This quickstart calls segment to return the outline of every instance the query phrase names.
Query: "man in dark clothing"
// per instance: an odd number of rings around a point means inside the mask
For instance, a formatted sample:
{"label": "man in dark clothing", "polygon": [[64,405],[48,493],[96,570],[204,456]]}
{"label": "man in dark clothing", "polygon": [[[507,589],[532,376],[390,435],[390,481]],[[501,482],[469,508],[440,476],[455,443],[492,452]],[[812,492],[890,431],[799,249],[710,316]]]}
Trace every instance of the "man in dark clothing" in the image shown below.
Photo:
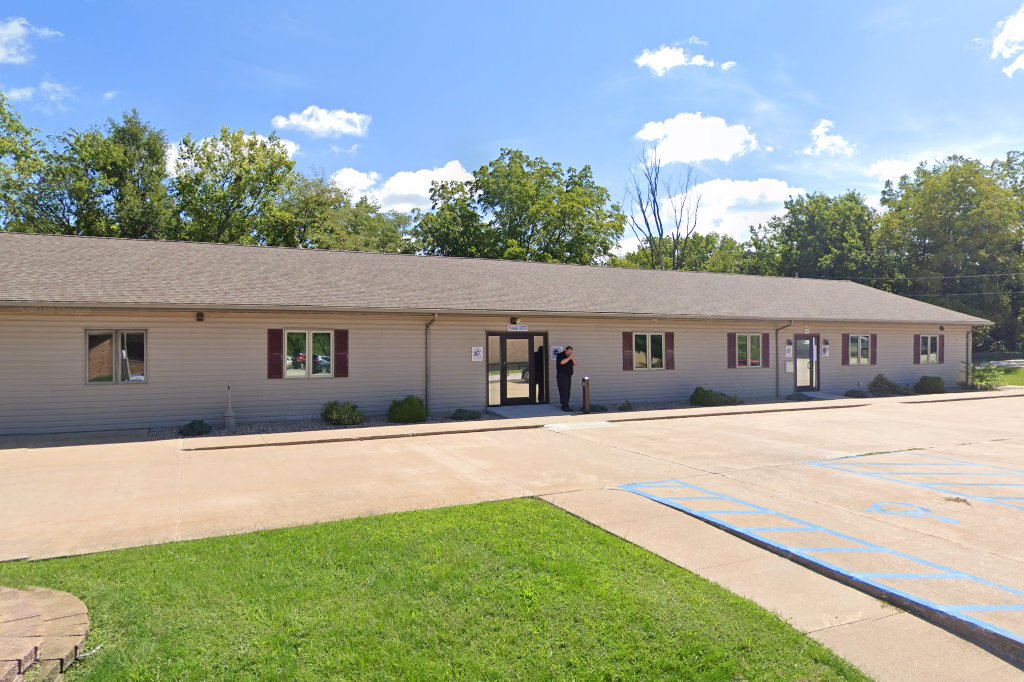
{"label": "man in dark clothing", "polygon": [[569,412],[573,411],[569,404],[572,377],[575,363],[576,363],[572,346],[567,346],[564,350],[556,355],[556,374],[558,391],[562,410]]}

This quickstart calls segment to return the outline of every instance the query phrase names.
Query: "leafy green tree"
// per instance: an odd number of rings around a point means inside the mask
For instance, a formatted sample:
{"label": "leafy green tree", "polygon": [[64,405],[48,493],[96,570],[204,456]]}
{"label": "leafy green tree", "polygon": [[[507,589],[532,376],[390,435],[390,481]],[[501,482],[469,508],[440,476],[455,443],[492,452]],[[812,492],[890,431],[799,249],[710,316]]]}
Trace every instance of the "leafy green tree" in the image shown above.
{"label": "leafy green tree", "polygon": [[[730,236],[717,233],[702,234],[694,232],[687,239],[686,257],[678,261],[678,270],[729,273],[744,272],[745,262],[744,246]],[[626,267],[650,269],[650,250],[638,249],[621,257],[615,256],[608,263],[614,267]]]}
{"label": "leafy green tree", "polygon": [[166,136],[164,132],[143,121],[137,109],[123,114],[121,121],[109,120],[106,136],[102,145],[105,149],[98,169],[108,185],[112,200],[112,220],[116,223],[118,236],[129,238],[160,238],[173,234],[174,203],[168,193],[167,183]]}
{"label": "leafy green tree", "polygon": [[785,214],[770,219],[767,224],[751,228],[747,266],[756,274],[768,275],[854,279],[861,278],[873,272],[872,235],[878,218],[859,193],[851,191],[834,197],[816,193],[788,199],[785,203]]}
{"label": "leafy green tree", "polygon": [[433,254],[496,257],[505,259],[586,264],[597,263],[609,257],[623,230],[624,218],[618,205],[611,203],[608,191],[595,183],[590,167],[564,169],[559,163],[552,164],[539,157],[533,159],[519,150],[503,149],[499,157],[476,171],[473,180],[465,183],[440,183],[432,186],[433,211],[420,217],[415,231],[425,252]]}
{"label": "leafy green tree", "polygon": [[26,126],[19,115],[9,104],[7,97],[0,91],[0,229],[7,229],[15,226],[22,221],[25,209],[26,192],[36,176],[41,170],[44,162],[42,158],[43,146],[35,135],[39,132]]}
{"label": "leafy green tree", "polygon": [[1020,302],[1015,292],[1021,289],[1022,202],[1003,177],[977,161],[959,156],[952,156],[930,167],[921,163],[912,176],[905,176],[895,185],[888,183],[881,198],[885,210],[876,239],[877,245],[889,258],[888,266],[903,273],[903,278],[893,280],[895,291],[991,319],[998,324],[992,335],[997,342],[1013,348],[1018,346],[1020,334]]}
{"label": "leafy green tree", "polygon": [[219,137],[196,140],[188,134],[179,145],[175,176],[171,182],[171,192],[177,203],[180,221],[179,234],[181,238],[198,241],[252,244],[273,243],[287,243],[292,237],[276,232],[292,228],[276,214],[293,178],[294,164],[280,140],[274,136],[267,138],[222,128]]}

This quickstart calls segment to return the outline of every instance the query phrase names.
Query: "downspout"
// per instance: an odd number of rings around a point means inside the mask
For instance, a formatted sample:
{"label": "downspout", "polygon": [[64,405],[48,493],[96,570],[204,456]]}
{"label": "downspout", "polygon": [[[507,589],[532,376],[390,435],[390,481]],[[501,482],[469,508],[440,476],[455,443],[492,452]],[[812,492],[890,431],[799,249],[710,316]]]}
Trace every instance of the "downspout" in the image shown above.
{"label": "downspout", "polygon": [[[794,321],[790,320],[786,325],[775,329],[775,351],[776,355],[775,370],[775,389],[776,399],[780,398],[780,363],[778,362],[779,338],[779,332],[793,325]],[[785,355],[783,352],[783,358],[782,362],[785,362]]]}
{"label": "downspout", "polygon": [[966,361],[965,374],[966,382],[968,386],[973,386],[973,339],[972,341],[973,327],[965,333],[965,357]]}
{"label": "downspout", "polygon": [[439,319],[439,313],[434,313],[432,319],[428,321],[425,327],[425,367],[424,402],[427,413],[429,415],[430,400],[429,396],[430,384],[430,358],[431,354],[430,331],[431,326]]}

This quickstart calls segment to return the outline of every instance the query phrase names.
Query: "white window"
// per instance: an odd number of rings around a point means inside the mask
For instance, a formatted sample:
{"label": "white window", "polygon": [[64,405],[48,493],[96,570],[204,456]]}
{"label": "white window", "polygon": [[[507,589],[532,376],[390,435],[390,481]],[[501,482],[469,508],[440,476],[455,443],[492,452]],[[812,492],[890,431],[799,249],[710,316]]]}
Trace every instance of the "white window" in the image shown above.
{"label": "white window", "polygon": [[665,342],[663,333],[635,333],[633,334],[634,350],[634,370],[653,369],[664,369]]}
{"label": "white window", "polygon": [[938,364],[939,360],[939,339],[938,335],[921,335],[919,351],[921,364]]}
{"label": "white window", "polygon": [[86,382],[90,384],[141,383],[146,382],[146,361],[147,355],[146,330],[86,330]]}
{"label": "white window", "polygon": [[286,331],[285,336],[284,376],[288,378],[333,377],[332,365],[333,359],[333,334],[328,331]]}
{"label": "white window", "polygon": [[736,367],[761,367],[761,344],[762,336],[759,332],[755,334],[737,334],[736,363]]}
{"label": "white window", "polygon": [[851,334],[849,337],[849,345],[847,351],[850,365],[867,364],[871,364],[871,336],[866,334],[864,335],[857,335]]}

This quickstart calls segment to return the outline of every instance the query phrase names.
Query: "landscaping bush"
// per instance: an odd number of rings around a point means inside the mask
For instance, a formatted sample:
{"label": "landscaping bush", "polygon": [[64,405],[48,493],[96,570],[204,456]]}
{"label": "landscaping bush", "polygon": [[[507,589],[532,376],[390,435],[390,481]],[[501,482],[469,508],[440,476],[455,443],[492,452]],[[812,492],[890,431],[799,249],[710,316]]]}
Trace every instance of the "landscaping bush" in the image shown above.
{"label": "landscaping bush", "polygon": [[181,428],[178,432],[180,436],[185,437],[205,436],[211,433],[213,429],[213,427],[203,420],[193,420]]}
{"label": "landscaping bush", "polygon": [[978,390],[993,390],[1005,383],[1005,373],[1003,369],[997,366],[988,364],[973,365],[971,377],[972,381],[972,387]]}
{"label": "landscaping bush", "polygon": [[337,401],[330,401],[324,404],[321,414],[321,417],[324,422],[334,425],[348,426],[362,424],[365,420],[365,415],[358,409],[357,405],[350,402],[340,403]]}
{"label": "landscaping bush", "polygon": [[427,421],[427,413],[425,403],[421,398],[410,395],[403,399],[393,401],[389,408],[387,416],[389,421],[395,423],[415,423]]}
{"label": "landscaping bush", "polygon": [[897,384],[889,379],[883,374],[879,374],[870,382],[868,388],[873,395],[880,396],[895,396],[910,395],[911,391],[907,387]]}
{"label": "landscaping bush", "polygon": [[786,401],[792,401],[797,402],[814,400],[813,397],[801,392],[793,392],[786,396]]}
{"label": "landscaping bush", "polygon": [[635,408],[630,401],[627,400],[618,406],[618,411],[631,411]]}
{"label": "landscaping bush", "polygon": [[698,386],[691,395],[689,400],[690,404],[697,406],[720,406],[735,405],[741,402],[735,397]]}
{"label": "landscaping bush", "polygon": [[926,394],[945,393],[944,381],[941,377],[933,376],[922,376],[914,386],[914,392],[921,394]]}
{"label": "landscaping bush", "polygon": [[458,408],[453,413],[450,418],[452,420],[473,420],[480,419],[482,415],[480,411]]}
{"label": "landscaping bush", "polygon": [[871,394],[866,391],[859,389],[852,389],[845,392],[843,396],[850,398],[869,398]]}
{"label": "landscaping bush", "polygon": [[605,405],[601,404],[594,404],[590,406],[590,411],[594,413],[600,412],[601,413],[608,412],[609,408]]}

